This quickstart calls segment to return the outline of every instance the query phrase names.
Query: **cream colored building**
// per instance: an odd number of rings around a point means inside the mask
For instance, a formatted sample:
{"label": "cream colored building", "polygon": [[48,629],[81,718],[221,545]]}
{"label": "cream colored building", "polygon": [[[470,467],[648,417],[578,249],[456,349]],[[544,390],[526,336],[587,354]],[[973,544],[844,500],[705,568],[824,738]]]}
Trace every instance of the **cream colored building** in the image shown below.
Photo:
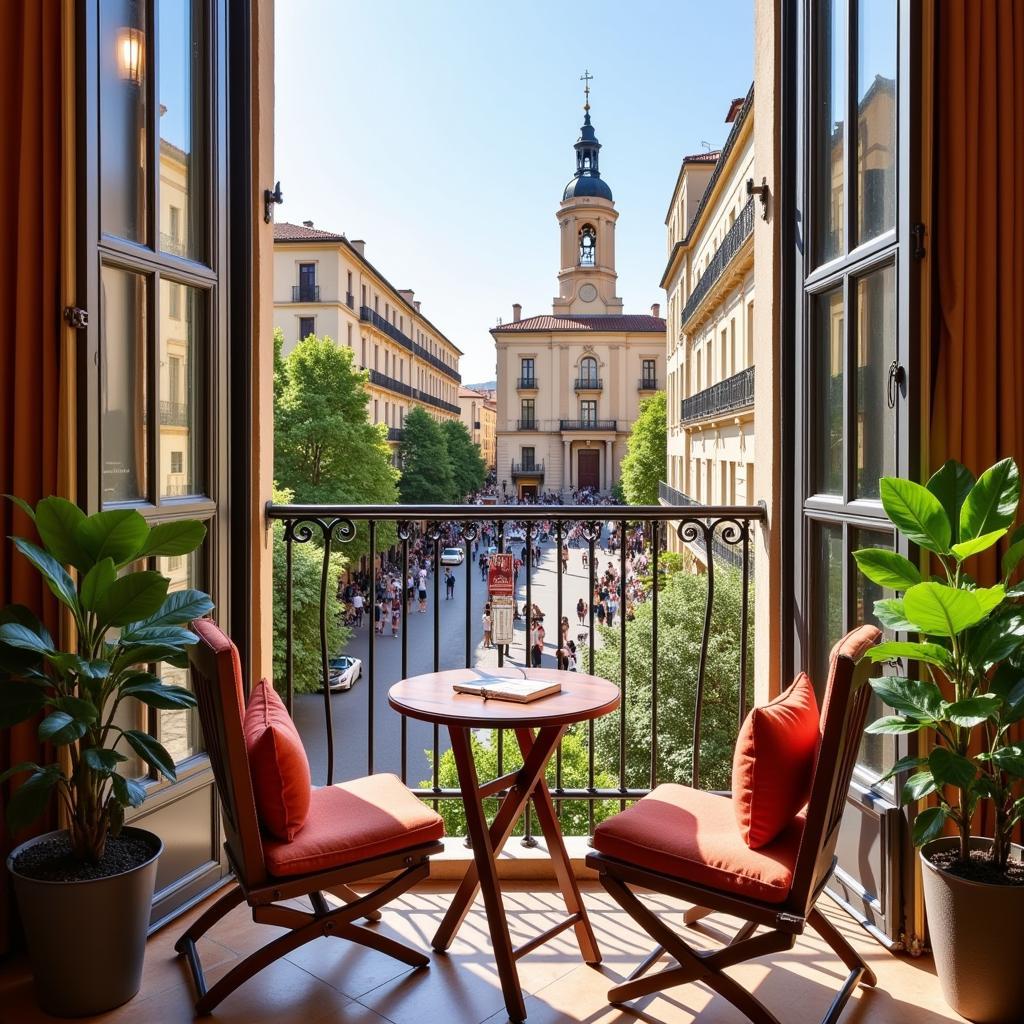
{"label": "cream colored building", "polygon": [[[667,293],[668,453],[663,503],[750,504],[755,502],[754,367],[754,220],[762,208],[747,190],[747,182],[754,177],[753,86],[745,99],[733,102],[726,120],[733,125],[722,151],[684,157],[666,218],[669,256],[662,283]],[[673,530],[669,541],[676,550],[681,545]]]}
{"label": "cream colored building", "polygon": [[284,223],[274,224],[274,326],[283,330],[285,355],[302,338],[312,334],[329,337],[352,350],[354,365],[369,370],[370,420],[387,425],[389,440],[398,447],[406,413],[419,403],[439,421],[461,417],[458,393],[461,382],[459,367],[460,349],[423,315],[412,289],[397,289],[365,258],[365,242],[316,228],[309,220],[301,225]]}
{"label": "cream colored building", "polygon": [[559,294],[553,301],[552,314],[522,318],[520,304],[513,305],[513,321],[491,329],[497,349],[497,479],[499,488],[524,496],[546,491],[567,491],[589,487],[608,492],[618,480],[627,438],[642,399],[664,386],[664,323],[655,304],[650,315],[623,315],[623,300],[616,295],[615,238],[617,215],[610,187],[600,176],[598,156],[601,147],[591,123],[589,101],[576,149],[576,173],[565,189],[557,214],[560,235]]}
{"label": "cream colored building", "polygon": [[479,447],[486,467],[488,471],[495,470],[497,410],[497,403],[484,392],[461,386],[458,392],[458,400],[461,411],[461,418],[475,444]]}

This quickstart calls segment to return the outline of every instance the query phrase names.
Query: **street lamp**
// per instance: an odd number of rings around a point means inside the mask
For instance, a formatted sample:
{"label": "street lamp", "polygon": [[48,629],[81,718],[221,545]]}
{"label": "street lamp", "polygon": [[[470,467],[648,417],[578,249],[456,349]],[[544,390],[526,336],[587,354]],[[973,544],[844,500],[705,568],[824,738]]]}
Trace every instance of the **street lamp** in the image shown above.
{"label": "street lamp", "polygon": [[117,37],[116,48],[118,67],[121,78],[135,85],[141,85],[144,61],[144,34],[139,28],[125,27],[120,30]]}

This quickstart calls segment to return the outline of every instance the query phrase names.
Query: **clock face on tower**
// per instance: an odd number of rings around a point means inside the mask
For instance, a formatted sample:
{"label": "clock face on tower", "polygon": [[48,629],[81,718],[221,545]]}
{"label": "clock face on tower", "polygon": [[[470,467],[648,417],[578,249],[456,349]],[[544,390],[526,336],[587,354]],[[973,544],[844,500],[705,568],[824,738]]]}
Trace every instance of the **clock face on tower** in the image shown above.
{"label": "clock face on tower", "polygon": [[593,302],[597,297],[598,293],[596,288],[593,284],[587,283],[582,285],[579,291],[579,298],[585,302]]}

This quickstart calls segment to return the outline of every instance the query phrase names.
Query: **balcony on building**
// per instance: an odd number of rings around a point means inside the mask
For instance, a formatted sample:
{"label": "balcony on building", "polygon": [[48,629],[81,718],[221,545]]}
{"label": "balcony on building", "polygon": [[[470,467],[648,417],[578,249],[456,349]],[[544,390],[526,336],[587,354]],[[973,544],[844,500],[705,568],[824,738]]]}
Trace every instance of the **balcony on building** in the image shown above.
{"label": "balcony on building", "polygon": [[292,286],[292,302],[297,303],[309,303],[320,302],[320,286],[315,284],[309,284],[304,283]]}
{"label": "balcony on building", "polygon": [[404,430],[400,427],[392,427],[388,427],[388,433],[387,438],[389,442],[402,442],[404,435]]}
{"label": "balcony on building", "polygon": [[564,419],[559,421],[561,431],[566,432],[588,431],[597,432],[615,432],[617,428],[617,420],[585,419]]}
{"label": "balcony on building", "polygon": [[638,391],[657,391],[658,389],[657,377],[641,377],[638,381]]}
{"label": "balcony on building", "polygon": [[354,309],[354,296],[352,292],[346,292],[346,299],[345,297],[346,304],[350,309]]}
{"label": "balcony on building", "polygon": [[517,378],[516,388],[520,391],[534,391],[538,389],[538,382],[536,376],[529,376],[527,377],[521,377]]}
{"label": "balcony on building", "polygon": [[574,388],[576,392],[591,391],[603,391],[603,379],[596,377],[583,377],[577,378],[574,382]]}
{"label": "balcony on building", "polygon": [[[369,324],[418,358],[426,362],[458,383],[463,379],[457,370],[430,352],[373,309],[365,305],[360,307],[360,320]],[[456,413],[460,412],[459,406],[453,406]]]}
{"label": "balcony on building", "polygon": [[515,429],[519,431],[535,431],[540,429],[539,422],[536,418],[526,418],[514,421],[516,424]]}
{"label": "balcony on building", "polygon": [[527,460],[520,462],[513,462],[511,465],[511,475],[514,480],[526,478],[541,481],[543,481],[545,473],[544,460],[538,462]]}
{"label": "balcony on building", "polygon": [[681,422],[688,423],[709,419],[725,414],[737,412],[754,407],[754,367],[748,367],[740,372],[701,391],[681,401]]}

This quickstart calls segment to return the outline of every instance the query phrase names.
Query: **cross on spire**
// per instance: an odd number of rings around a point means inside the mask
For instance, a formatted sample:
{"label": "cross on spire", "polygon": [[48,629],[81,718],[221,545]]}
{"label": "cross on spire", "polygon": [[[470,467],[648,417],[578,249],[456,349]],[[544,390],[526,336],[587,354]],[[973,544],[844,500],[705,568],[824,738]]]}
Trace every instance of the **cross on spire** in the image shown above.
{"label": "cross on spire", "polygon": [[590,108],[589,99],[590,86],[589,83],[594,78],[586,68],[584,75],[580,76],[580,80],[585,82],[585,99],[584,110],[588,112]]}

